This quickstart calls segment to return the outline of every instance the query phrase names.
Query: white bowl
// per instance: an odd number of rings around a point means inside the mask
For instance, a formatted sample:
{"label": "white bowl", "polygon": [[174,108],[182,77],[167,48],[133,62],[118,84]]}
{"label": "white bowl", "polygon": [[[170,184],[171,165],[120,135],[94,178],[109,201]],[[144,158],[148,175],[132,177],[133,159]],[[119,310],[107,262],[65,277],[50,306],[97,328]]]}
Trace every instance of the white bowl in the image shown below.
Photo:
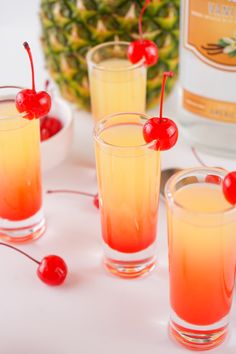
{"label": "white bowl", "polygon": [[54,168],[63,162],[67,156],[70,150],[72,142],[73,136],[73,115],[72,108],[62,99],[58,97],[53,98],[52,108],[48,116],[55,116],[61,121],[63,126],[61,130],[53,136],[46,140],[41,142],[42,171],[45,172],[49,170]]}

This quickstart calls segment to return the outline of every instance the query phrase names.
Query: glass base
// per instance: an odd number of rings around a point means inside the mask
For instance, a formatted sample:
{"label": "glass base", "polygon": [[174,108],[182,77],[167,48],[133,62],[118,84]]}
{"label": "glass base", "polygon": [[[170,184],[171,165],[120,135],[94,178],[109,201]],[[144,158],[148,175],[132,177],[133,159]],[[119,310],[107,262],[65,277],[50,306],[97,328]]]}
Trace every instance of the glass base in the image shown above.
{"label": "glass base", "polygon": [[42,236],[46,229],[46,225],[44,216],[42,210],[39,210],[36,214],[29,218],[24,220],[18,221],[12,221],[4,219],[0,219],[0,239],[3,241],[15,243],[22,243],[30,241],[35,240]]}
{"label": "glass base", "polygon": [[169,332],[171,337],[176,341],[184,346],[189,349],[200,351],[207,350],[214,348],[220,345],[225,339],[227,335],[228,331],[228,319],[226,318],[218,322],[213,325],[204,326],[194,325],[188,323],[178,318],[176,314],[174,314],[175,320],[171,319],[169,323]]}
{"label": "glass base", "polygon": [[105,250],[105,254],[104,263],[106,269],[114,275],[124,278],[134,278],[142,276],[150,272],[155,268],[156,264],[156,248],[154,244],[147,249],[139,252],[133,253],[124,253],[115,251],[105,244],[104,246]]}

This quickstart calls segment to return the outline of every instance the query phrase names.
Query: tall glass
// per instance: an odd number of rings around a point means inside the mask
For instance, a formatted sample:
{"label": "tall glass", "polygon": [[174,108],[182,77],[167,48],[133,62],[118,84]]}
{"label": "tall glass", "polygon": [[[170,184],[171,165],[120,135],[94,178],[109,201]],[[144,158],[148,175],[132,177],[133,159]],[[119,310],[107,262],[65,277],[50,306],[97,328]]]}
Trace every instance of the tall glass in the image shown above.
{"label": "tall glass", "polygon": [[165,192],[168,210],[169,250],[170,292],[171,309],[170,332],[175,339],[184,345],[192,349],[203,350],[212,348],[220,344],[226,336],[229,322],[229,316],[232,300],[235,276],[236,254],[236,208],[231,206],[225,199],[222,190],[222,181],[225,175],[224,170],[213,168],[196,168],[181,172],[173,176],[167,184]]}
{"label": "tall glass", "polygon": [[143,138],[143,126],[149,117],[136,113],[122,113],[109,116],[96,124],[94,133],[96,154],[96,160],[99,191],[99,202],[101,215],[102,233],[105,255],[105,266],[114,274],[124,277],[136,277],[153,269],[156,259],[156,238],[157,212],[159,196],[160,172],[160,152],[154,149],[155,142],[147,144]]}
{"label": "tall glass", "polygon": [[45,223],[42,211],[42,192],[41,187],[40,156],[39,119],[30,120],[23,118],[23,114],[19,114],[15,106],[15,97],[20,88],[14,87],[0,87],[0,239],[11,242],[21,242],[35,239],[42,235],[45,229]]}
{"label": "tall glass", "polygon": [[146,68],[143,60],[134,65],[127,59],[128,42],[107,42],[91,49],[87,55],[87,60],[89,73],[90,91],[91,97],[92,113],[95,120],[99,120],[110,114],[127,111],[144,113],[146,105]]}

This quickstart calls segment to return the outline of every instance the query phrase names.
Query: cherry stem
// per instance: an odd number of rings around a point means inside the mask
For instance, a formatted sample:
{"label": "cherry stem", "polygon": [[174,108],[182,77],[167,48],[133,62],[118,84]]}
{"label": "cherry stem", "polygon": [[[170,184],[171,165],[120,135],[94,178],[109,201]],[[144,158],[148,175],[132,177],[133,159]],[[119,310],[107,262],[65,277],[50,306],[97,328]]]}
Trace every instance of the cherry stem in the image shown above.
{"label": "cherry stem", "polygon": [[166,81],[167,77],[173,77],[174,75],[174,73],[170,71],[171,72],[164,72],[163,77],[161,93],[160,106],[160,111],[159,116],[161,120],[163,116],[163,108],[164,96]]}
{"label": "cherry stem", "polygon": [[48,79],[45,81],[45,91],[48,91],[49,86],[50,82]]}
{"label": "cherry stem", "polygon": [[38,264],[39,264],[41,263],[34,258],[29,255],[23,251],[11,245],[1,242],[0,241],[0,245],[2,245],[12,249],[22,254],[33,261]]}
{"label": "cherry stem", "polygon": [[143,15],[151,0],[146,0],[145,3],[142,8],[139,16],[139,34],[141,39],[143,39],[142,21]]}
{"label": "cherry stem", "polygon": [[31,67],[32,81],[32,89],[35,93],[35,85],[34,70],[33,60],[30,47],[28,43],[26,42],[24,42],[23,45],[27,52],[29,57]]}
{"label": "cherry stem", "polygon": [[192,152],[195,157],[200,164],[204,167],[208,167],[201,159],[198,155],[196,149],[193,147],[191,147]]}
{"label": "cherry stem", "polygon": [[63,189],[59,189],[57,190],[46,190],[48,191],[45,193],[51,194],[58,193],[62,193],[77,194],[90,197],[94,197],[97,195],[90,193],[84,192],[71,190]]}

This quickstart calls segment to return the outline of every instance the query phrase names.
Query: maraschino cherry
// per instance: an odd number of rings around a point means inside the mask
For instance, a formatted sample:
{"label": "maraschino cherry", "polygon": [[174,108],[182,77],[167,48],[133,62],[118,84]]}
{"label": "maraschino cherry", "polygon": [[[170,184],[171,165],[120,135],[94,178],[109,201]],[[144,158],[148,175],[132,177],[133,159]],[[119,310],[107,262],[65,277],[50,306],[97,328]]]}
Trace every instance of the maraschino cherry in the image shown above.
{"label": "maraschino cherry", "polygon": [[220,185],[222,181],[221,177],[211,174],[208,174],[205,179],[205,182],[208,183],[216,184]]}
{"label": "maraschino cherry", "polygon": [[99,199],[98,194],[94,194],[85,192],[72,190],[64,189],[58,189],[56,190],[47,190],[47,193],[50,194],[60,193],[71,194],[84,195],[82,196],[92,197],[93,199],[93,204],[98,210],[99,208]]}
{"label": "maraschino cherry", "polygon": [[67,275],[67,266],[63,259],[60,257],[56,255],[48,255],[41,260],[41,262],[38,262],[39,265],[37,269],[37,274],[40,279],[45,283],[49,285],[54,286],[61,285],[64,281]]}
{"label": "maraschino cherry", "polygon": [[96,194],[93,199],[93,203],[96,208],[99,209],[99,198],[98,194]]}
{"label": "maraschino cherry", "polygon": [[49,255],[45,257],[40,261],[37,260],[29,255],[23,251],[11,245],[1,242],[0,241],[0,245],[2,245],[12,249],[22,254],[33,261],[38,264],[37,273],[38,277],[45,283],[48,285],[55,286],[61,285],[64,281],[67,275],[67,266],[63,259],[60,257],[56,255]]}
{"label": "maraschino cherry", "polygon": [[35,87],[34,67],[33,62],[32,56],[29,44],[26,42],[22,43],[28,54],[31,66],[32,80],[32,89],[24,89],[18,92],[17,96],[15,101],[17,110],[21,113],[25,113],[24,118],[32,119],[39,118],[48,114],[50,110],[51,106],[51,98],[49,94],[45,91],[36,92]]}
{"label": "maraschino cherry", "polygon": [[[210,174],[206,176],[205,181],[206,182],[208,183],[212,183],[220,185],[222,182],[223,193],[225,198],[230,204],[235,205],[236,205],[236,171],[232,171],[232,172],[227,173],[223,180],[223,182],[220,176],[212,175]],[[195,149],[196,148],[192,148],[192,151],[194,155],[201,165],[205,167],[208,167],[199,157]],[[223,168],[219,167],[217,168],[224,170]]]}
{"label": "maraschino cherry", "polygon": [[235,205],[236,205],[236,171],[231,171],[233,172],[229,172],[224,178],[223,183],[223,192],[226,199],[230,204]]}
{"label": "maraschino cherry", "polygon": [[137,63],[143,58],[145,59],[145,63],[147,66],[151,66],[157,63],[158,59],[158,48],[156,44],[152,41],[143,38],[142,21],[143,15],[151,0],[146,0],[145,3],[142,8],[139,17],[139,31],[140,39],[135,41],[131,42],[128,48],[128,57],[131,62],[131,63],[135,64]]}
{"label": "maraschino cherry", "polygon": [[[43,116],[40,120],[40,140],[43,141],[47,140],[59,132],[63,127],[61,120],[54,116],[46,115],[47,116]],[[48,80],[47,80],[45,82],[45,90],[47,93],[50,85],[50,81]],[[51,97],[53,97],[52,95],[51,93]]]}
{"label": "maraschino cherry", "polygon": [[157,140],[156,149],[164,150],[168,150],[173,147],[176,143],[178,138],[178,129],[174,121],[168,118],[163,117],[163,110],[164,94],[166,81],[167,77],[173,77],[173,72],[164,72],[163,77],[161,96],[160,103],[160,110],[159,117],[155,117],[148,119],[143,128],[143,135],[146,142],[148,143],[155,140]]}
{"label": "maraschino cherry", "polygon": [[62,122],[56,117],[50,116],[46,116],[41,119],[40,120],[40,135],[41,141],[44,141],[58,133],[63,127]]}

